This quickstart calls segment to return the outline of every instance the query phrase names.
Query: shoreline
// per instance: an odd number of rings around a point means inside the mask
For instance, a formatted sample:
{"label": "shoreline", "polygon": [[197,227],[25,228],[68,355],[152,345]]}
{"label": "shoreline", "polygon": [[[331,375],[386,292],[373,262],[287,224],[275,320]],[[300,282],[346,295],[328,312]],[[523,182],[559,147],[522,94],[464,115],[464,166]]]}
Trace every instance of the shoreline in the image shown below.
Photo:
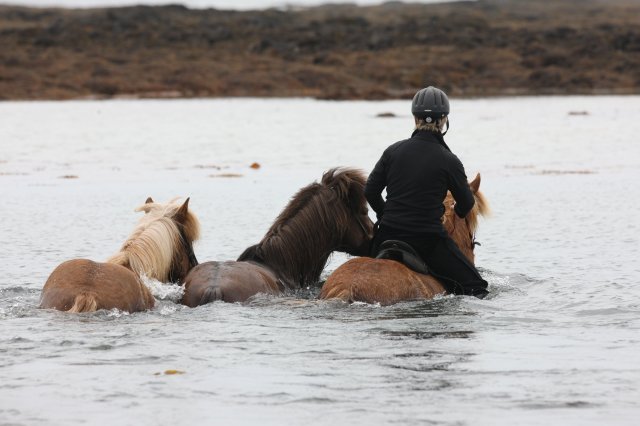
{"label": "shoreline", "polygon": [[[293,101],[300,100],[307,100],[321,102],[406,102],[411,100],[411,98],[361,99],[325,99],[312,97],[296,96],[265,96],[261,97],[239,96],[219,96],[197,97],[167,97],[131,96],[122,95],[110,97],[90,96],[74,98],[56,99],[0,99],[0,105],[10,103],[36,103],[77,102],[140,101],[198,101],[251,100],[266,101],[289,100]],[[560,94],[530,94],[478,96],[462,96],[450,97],[450,99],[466,101],[479,100],[531,99],[532,98],[571,98],[640,97],[640,93],[598,93],[586,94],[582,93]],[[401,115],[387,116],[393,118],[403,116]],[[385,116],[380,116],[377,118],[388,118]],[[406,116],[410,116],[409,111]]]}

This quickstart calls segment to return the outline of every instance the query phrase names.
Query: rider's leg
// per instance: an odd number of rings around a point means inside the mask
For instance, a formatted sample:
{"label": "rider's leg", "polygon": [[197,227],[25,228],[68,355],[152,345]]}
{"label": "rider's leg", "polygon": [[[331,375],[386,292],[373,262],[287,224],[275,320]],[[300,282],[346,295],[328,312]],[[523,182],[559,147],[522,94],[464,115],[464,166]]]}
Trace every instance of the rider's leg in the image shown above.
{"label": "rider's leg", "polygon": [[434,276],[448,281],[445,285],[448,291],[458,294],[472,295],[483,299],[488,293],[487,288],[488,284],[481,276],[473,264],[465,257],[451,238],[448,237],[438,238],[437,244],[433,245],[430,251],[424,251],[417,248],[423,257]]}

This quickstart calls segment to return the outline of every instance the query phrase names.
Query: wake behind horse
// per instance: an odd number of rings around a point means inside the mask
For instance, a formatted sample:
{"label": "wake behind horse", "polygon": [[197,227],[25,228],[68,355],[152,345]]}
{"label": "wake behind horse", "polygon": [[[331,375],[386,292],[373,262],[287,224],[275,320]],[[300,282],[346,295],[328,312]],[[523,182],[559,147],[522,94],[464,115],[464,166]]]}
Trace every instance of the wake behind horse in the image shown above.
{"label": "wake behind horse", "polygon": [[195,215],[188,209],[189,198],[182,205],[172,202],[165,204],[156,203],[149,197],[145,204],[135,210],[146,212],[132,233],[118,252],[104,263],[83,259],[75,259],[63,263],[54,270],[47,280],[41,294],[40,307],[72,312],[90,312],[102,309],[118,309],[129,312],[142,311],[154,307],[154,297],[140,279],[140,274],[164,282],[180,282],[191,268],[197,264],[192,245],[193,241],[199,238],[199,222]]}
{"label": "wake behind horse", "polygon": [[292,199],[259,243],[246,249],[236,261],[219,262],[215,261],[202,263],[191,271],[185,279],[185,292],[181,303],[193,307],[218,300],[229,302],[241,302],[258,293],[276,294],[316,283],[332,251],[341,251],[356,255],[366,254],[372,236],[373,224],[368,216],[366,201],[364,195],[365,175],[357,170],[345,168],[328,170],[323,176],[320,183],[313,183],[301,189]]}
{"label": "wake behind horse", "polygon": [[[349,260],[338,268],[328,277],[321,290],[319,297],[323,299],[340,299],[347,302],[353,302],[358,301],[388,305],[403,301],[419,299],[430,299],[437,295],[446,293],[445,289],[441,283],[431,275],[426,275],[413,271],[398,261],[386,259],[377,259],[366,257],[362,257]],[[479,173],[470,184],[476,202],[473,208],[465,218],[458,218],[453,209],[453,197],[449,193],[444,201],[445,211],[443,218],[444,227],[464,255],[473,264],[475,259],[474,252],[475,243],[474,237],[478,224],[478,215],[489,215],[489,206],[483,194],[479,191],[480,181]]]}

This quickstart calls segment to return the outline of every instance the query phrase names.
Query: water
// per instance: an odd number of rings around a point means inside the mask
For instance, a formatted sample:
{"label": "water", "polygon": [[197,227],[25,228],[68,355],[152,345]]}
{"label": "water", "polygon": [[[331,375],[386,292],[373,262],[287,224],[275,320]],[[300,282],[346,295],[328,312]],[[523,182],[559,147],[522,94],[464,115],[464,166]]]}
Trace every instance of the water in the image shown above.
{"label": "water", "polygon": [[[184,5],[190,8],[209,8],[243,10],[255,9],[278,8],[284,8],[292,6],[297,7],[297,6],[306,7],[337,3],[348,3],[360,5],[375,5],[384,3],[384,0],[268,0],[3,0],[2,3],[7,4],[35,7],[54,7],[77,8],[102,7],[112,7],[138,5],[158,5],[179,4]],[[461,0],[411,0],[412,3],[441,3]]]}
{"label": "water", "polygon": [[[490,284],[491,296],[483,301],[461,296],[385,307],[314,300],[316,287],[281,297],[259,296],[245,304],[216,304],[190,309],[176,304],[181,288],[148,282],[159,302],[153,311],[131,315],[116,311],[74,315],[36,309],[41,287],[57,264],[71,258],[106,259],[125,240],[138,217],[132,210],[149,196],[162,202],[178,195],[191,197],[190,205],[201,219],[203,238],[194,248],[200,261],[233,259],[246,247],[258,241],[293,193],[335,165],[350,165],[370,170],[384,148],[412,131],[407,101],[349,102],[244,99],[147,101],[0,102],[0,259],[0,424],[22,425],[75,424],[311,424],[543,425],[636,424],[640,394],[640,291],[638,284],[640,146],[637,142],[640,97],[542,97],[500,99],[452,100],[452,128],[446,139],[465,164],[469,176],[482,172],[482,189],[492,205],[494,216],[480,223],[477,263]],[[328,266],[327,274],[347,258],[336,254]],[[395,112],[396,118],[375,118],[377,112]]]}

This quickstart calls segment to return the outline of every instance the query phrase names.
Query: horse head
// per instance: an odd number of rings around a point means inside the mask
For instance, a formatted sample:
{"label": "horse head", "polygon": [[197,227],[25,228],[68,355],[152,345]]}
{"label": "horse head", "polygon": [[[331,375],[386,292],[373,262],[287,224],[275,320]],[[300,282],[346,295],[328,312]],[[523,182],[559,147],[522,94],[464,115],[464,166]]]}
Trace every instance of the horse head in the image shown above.
{"label": "horse head", "polygon": [[193,242],[199,238],[200,228],[198,219],[189,209],[189,197],[180,205],[173,200],[166,204],[156,203],[149,197],[146,202],[134,210],[146,212],[133,232],[122,247],[120,252],[113,256],[108,261],[126,266],[135,272],[165,282],[181,282],[192,267],[198,264],[193,249]]}
{"label": "horse head", "polygon": [[445,207],[445,212],[443,218],[443,223],[447,231],[451,237],[456,243],[464,255],[473,263],[475,259],[474,251],[475,245],[480,244],[475,241],[475,233],[477,229],[479,216],[488,216],[490,213],[489,205],[485,197],[479,190],[481,178],[478,173],[475,178],[469,184],[475,199],[475,204],[465,218],[459,218],[454,211],[454,200],[450,192],[444,201]]}
{"label": "horse head", "polygon": [[200,227],[198,220],[195,216],[188,208],[190,198],[187,198],[183,204],[178,208],[171,219],[177,224],[180,231],[181,243],[181,247],[174,251],[173,261],[169,275],[170,282],[181,282],[190,270],[194,267],[199,265],[193,249],[193,242],[199,238]]}
{"label": "horse head", "polygon": [[334,168],[324,173],[320,183],[330,189],[338,201],[335,214],[337,229],[337,250],[356,256],[366,256],[369,252],[369,248],[373,235],[373,229],[374,225],[368,215],[367,203],[364,194],[364,188],[366,181],[366,177],[362,171],[348,168]]}

